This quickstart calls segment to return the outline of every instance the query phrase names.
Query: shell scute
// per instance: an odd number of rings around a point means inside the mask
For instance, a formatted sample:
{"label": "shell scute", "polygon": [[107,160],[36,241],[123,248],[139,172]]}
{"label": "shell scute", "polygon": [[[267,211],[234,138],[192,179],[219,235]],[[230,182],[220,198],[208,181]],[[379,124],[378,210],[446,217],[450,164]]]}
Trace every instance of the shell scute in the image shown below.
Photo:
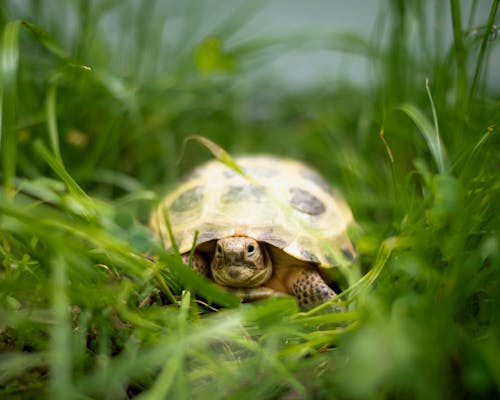
{"label": "shell scute", "polygon": [[253,185],[247,184],[243,185],[239,184],[229,186],[221,196],[221,202],[229,204],[236,204],[244,198],[250,197],[254,200],[257,201],[261,200],[263,195],[261,190]]}
{"label": "shell scute", "polygon": [[197,207],[202,203],[203,197],[203,186],[196,186],[185,191],[178,196],[172,203],[169,207],[170,212],[184,212],[193,209]]}
{"label": "shell scute", "polygon": [[326,209],[324,203],[315,196],[309,192],[305,190],[298,187],[292,187],[288,190],[291,194],[290,202],[293,207],[303,213],[316,216],[324,213]]}

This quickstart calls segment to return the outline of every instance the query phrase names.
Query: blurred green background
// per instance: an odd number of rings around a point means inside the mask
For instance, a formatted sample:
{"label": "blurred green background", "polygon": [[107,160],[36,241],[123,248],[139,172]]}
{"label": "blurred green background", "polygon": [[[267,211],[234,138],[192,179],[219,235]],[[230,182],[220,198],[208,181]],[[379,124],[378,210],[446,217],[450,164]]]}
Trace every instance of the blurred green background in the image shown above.
{"label": "blurred green background", "polygon": [[[498,1],[269,1],[4,0],[0,6],[1,52],[0,209],[0,398],[205,398],[454,398],[500,398],[499,247],[499,91]],[[351,206],[358,224],[352,233],[360,255],[356,265],[365,277],[351,283],[349,312],[336,314],[300,313],[291,299],[275,299],[233,308],[234,300],[179,268],[179,259],[160,248],[147,229],[148,214],[156,202],[187,170],[212,156],[201,144],[185,139],[194,134],[205,136],[233,154],[261,152],[299,158],[311,164],[339,189]],[[215,313],[211,306],[229,306]]]}

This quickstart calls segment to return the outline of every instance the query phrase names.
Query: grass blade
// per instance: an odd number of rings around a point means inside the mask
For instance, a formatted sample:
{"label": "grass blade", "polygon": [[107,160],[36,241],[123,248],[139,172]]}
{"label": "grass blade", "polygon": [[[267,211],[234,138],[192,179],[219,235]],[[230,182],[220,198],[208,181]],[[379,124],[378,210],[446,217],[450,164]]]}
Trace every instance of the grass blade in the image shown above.
{"label": "grass blade", "polygon": [[488,20],[487,24],[485,28],[479,52],[475,69],[473,79],[472,85],[470,89],[470,93],[469,97],[471,98],[474,96],[482,70],[487,47],[490,35],[493,31],[495,20],[496,14],[500,0],[494,0],[492,3]]}
{"label": "grass blade", "polygon": [[436,164],[437,162],[439,172],[443,173],[445,169],[445,163],[443,151],[440,137],[440,133],[437,115],[436,109],[434,103],[430,89],[429,84],[429,80],[426,78],[425,85],[431,107],[433,119],[434,128],[433,141],[433,145],[435,149],[435,157],[437,157]]}
{"label": "grass blade", "polygon": [[49,142],[51,146],[53,154],[62,166],[62,159],[60,150],[58,128],[57,130],[56,95],[57,86],[53,83],[48,90],[46,104],[46,110],[47,126],[49,137]]}
{"label": "grass blade", "polygon": [[457,70],[458,99],[462,99],[462,106],[465,107],[467,98],[467,94],[468,82],[466,69],[467,57],[467,52],[464,44],[462,26],[461,12],[460,5],[458,0],[450,0],[454,42],[454,46]]}
{"label": "grass blade", "polygon": [[50,359],[50,386],[51,398],[64,400],[71,397],[73,392],[72,386],[72,363],[71,356],[72,352],[71,339],[72,334],[69,311],[70,306],[67,294],[67,289],[68,283],[66,270],[67,266],[66,261],[60,253],[52,262],[52,308],[55,321],[51,330],[50,351],[49,355]]}
{"label": "grass blade", "polygon": [[244,177],[251,182],[254,180],[246,174],[239,166],[229,153],[225,151],[222,147],[217,144],[209,139],[199,135],[191,135],[185,139],[184,143],[184,147],[188,141],[193,140],[198,142],[207,148],[212,154],[215,158],[236,172]]}
{"label": "grass blade", "polygon": [[34,145],[35,149],[42,158],[52,169],[61,179],[66,185],[69,191],[74,195],[80,198],[85,200],[90,201],[90,199],[87,195],[74,180],[68,172],[60,160],[56,156],[52,155],[41,141],[37,141]]}
{"label": "grass blade", "polygon": [[10,354],[4,352],[0,358],[0,385],[3,385],[11,379],[22,374],[22,373],[34,368],[40,367],[47,364],[47,353],[14,353]]}
{"label": "grass blade", "polygon": [[70,58],[69,54],[56,43],[42,27],[29,22],[24,20],[20,23],[26,31],[40,43],[49,51],[56,56],[62,59],[68,59]]}
{"label": "grass blade", "polygon": [[[163,366],[155,382],[150,391],[139,397],[141,399],[150,400],[166,398],[173,389],[177,387],[176,398],[184,399],[189,397],[182,391],[186,386],[184,382],[184,359],[186,355],[186,349],[179,345]],[[186,332],[188,316],[191,300],[190,291],[183,291],[178,320],[178,329],[179,337],[183,337]]]}
{"label": "grass blade", "polygon": [[16,174],[16,151],[17,147],[16,140],[13,129],[16,119],[17,111],[17,86],[18,72],[19,50],[19,33],[20,21],[13,21],[6,24],[2,34],[0,52],[0,60],[1,64],[0,75],[0,151],[1,163],[3,171],[3,180],[6,187],[11,188],[13,180]]}
{"label": "grass blade", "polygon": [[426,86],[431,104],[432,112],[433,113],[434,127],[431,123],[428,118],[424,115],[420,109],[413,105],[408,103],[402,105],[398,108],[406,113],[419,129],[424,138],[437,166],[438,173],[444,173],[447,168],[445,157],[444,149],[440,138],[436,112],[428,86],[428,82],[426,80]]}

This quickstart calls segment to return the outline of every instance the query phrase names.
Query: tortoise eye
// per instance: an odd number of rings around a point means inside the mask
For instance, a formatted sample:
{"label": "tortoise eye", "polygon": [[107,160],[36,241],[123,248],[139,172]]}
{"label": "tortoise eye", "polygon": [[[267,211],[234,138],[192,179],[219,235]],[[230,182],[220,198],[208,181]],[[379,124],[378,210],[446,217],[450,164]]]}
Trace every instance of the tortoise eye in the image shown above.
{"label": "tortoise eye", "polygon": [[253,254],[255,251],[255,246],[253,245],[248,245],[247,249],[247,253],[249,254]]}
{"label": "tortoise eye", "polygon": [[222,254],[222,248],[220,244],[217,244],[216,249],[216,253],[218,254]]}

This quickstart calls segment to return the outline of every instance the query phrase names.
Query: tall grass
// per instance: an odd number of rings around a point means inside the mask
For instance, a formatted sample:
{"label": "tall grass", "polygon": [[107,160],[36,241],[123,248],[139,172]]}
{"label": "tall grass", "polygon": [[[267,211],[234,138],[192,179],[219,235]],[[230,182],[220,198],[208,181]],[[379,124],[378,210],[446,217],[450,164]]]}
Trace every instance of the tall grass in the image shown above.
{"label": "tall grass", "polygon": [[[0,397],[5,398],[297,398],[500,398],[500,325],[497,313],[500,299],[498,93],[487,84],[491,53],[497,50],[498,1],[493,0],[487,15],[479,15],[477,1],[448,3],[385,1],[368,39],[348,32],[332,35],[313,33],[243,40],[237,34],[264,2],[228,3],[228,17],[206,28],[209,7],[202,2],[79,1],[5,2],[0,7],[1,48],[0,101],[1,106],[0,147]],[[300,312],[292,298],[279,298],[243,305],[181,265],[179,257],[161,248],[146,226],[150,209],[186,170],[210,156],[204,148],[188,142],[181,156],[184,139],[199,133],[231,152],[264,152],[298,157],[311,163],[339,188],[351,205],[359,226],[353,232],[364,277],[348,289],[350,308],[344,313]],[[364,58],[373,71],[369,86],[363,88],[346,82],[292,91],[254,75],[259,66],[292,49],[319,49],[327,51],[347,51]],[[440,39],[442,23],[451,26],[452,43]],[[435,6],[435,19],[427,17]]]}

